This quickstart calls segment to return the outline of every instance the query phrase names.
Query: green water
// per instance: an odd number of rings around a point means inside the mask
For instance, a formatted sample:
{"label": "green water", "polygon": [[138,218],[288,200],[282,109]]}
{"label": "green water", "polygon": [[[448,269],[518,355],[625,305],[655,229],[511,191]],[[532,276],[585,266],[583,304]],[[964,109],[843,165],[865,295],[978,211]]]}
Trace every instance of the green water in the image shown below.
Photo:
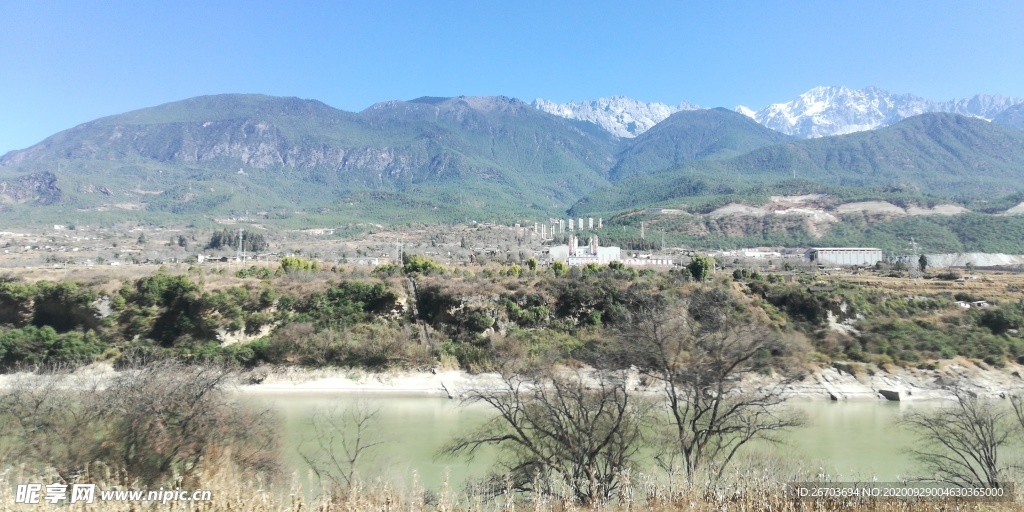
{"label": "green water", "polygon": [[881,481],[894,481],[907,476],[916,466],[905,450],[915,442],[915,436],[896,423],[904,413],[914,408],[935,408],[937,403],[877,402],[846,402],[817,401],[792,404],[807,415],[809,421],[807,426],[793,431],[787,435],[787,445],[783,451],[824,465],[824,470],[836,480],[844,481],[876,478]]}
{"label": "green water", "polygon": [[[253,401],[268,405],[280,412],[285,419],[286,459],[296,467],[306,485],[310,482],[299,452],[313,448],[313,432],[308,422],[315,409],[341,409],[361,402],[379,408],[378,422],[371,432],[382,444],[371,449],[360,464],[361,473],[373,475],[400,486],[411,486],[414,478],[417,484],[427,489],[437,489],[446,481],[457,487],[468,478],[480,476],[489,468],[493,452],[483,454],[474,461],[435,458],[438,450],[455,435],[463,434],[490,418],[489,411],[482,405],[467,407],[443,398],[382,396],[378,395],[289,396],[261,396]],[[895,423],[901,415],[914,408],[936,407],[937,403],[855,402],[808,401],[791,403],[807,415],[809,425],[786,434],[784,445],[756,447],[759,451],[771,453],[778,457],[799,461],[799,466],[816,472],[821,468],[835,480],[843,481],[876,478],[881,481],[892,481],[908,475],[915,466],[905,450],[914,442],[914,436]]]}
{"label": "green water", "polygon": [[319,448],[314,438],[315,432],[310,423],[315,410],[341,412],[347,407],[367,406],[379,410],[366,440],[380,443],[366,451],[359,463],[360,474],[372,476],[399,486],[411,487],[414,483],[426,489],[438,489],[446,480],[455,487],[472,477],[481,476],[489,466],[493,452],[485,453],[473,461],[437,457],[437,453],[453,436],[465,433],[477,427],[489,418],[487,409],[480,405],[465,406],[446,398],[423,397],[406,397],[348,394],[333,396],[317,395],[301,396],[289,395],[262,397],[251,399],[258,404],[269,405],[283,416],[285,433],[285,460],[297,468],[303,483],[310,484],[308,469],[300,454],[314,452]]}

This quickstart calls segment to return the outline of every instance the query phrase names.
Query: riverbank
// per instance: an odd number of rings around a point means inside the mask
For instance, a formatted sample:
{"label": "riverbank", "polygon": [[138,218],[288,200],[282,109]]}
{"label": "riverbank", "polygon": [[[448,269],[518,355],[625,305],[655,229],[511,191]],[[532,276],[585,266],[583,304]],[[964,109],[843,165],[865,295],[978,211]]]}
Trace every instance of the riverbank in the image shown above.
{"label": "riverbank", "polygon": [[356,368],[328,368],[314,369],[294,368],[255,369],[247,374],[248,383],[240,384],[237,388],[238,392],[248,395],[306,394],[311,395],[334,394],[385,394],[395,396],[421,396],[459,398],[471,390],[501,389],[503,385],[500,375],[493,373],[473,374],[459,370],[418,372],[398,371],[373,372]]}
{"label": "riverbank", "polygon": [[[879,367],[862,363],[837,363],[827,367],[808,367],[804,379],[786,386],[784,392],[787,398],[801,400],[913,401],[951,399],[955,388],[960,387],[983,397],[1003,398],[1024,392],[1024,367],[1013,363],[998,369],[985,367],[964,358],[939,361],[933,368],[906,368],[889,365]],[[254,370],[248,374],[249,383],[238,385],[238,392],[249,395],[272,394],[343,394],[356,393],[459,398],[474,390],[500,389],[504,387],[500,375],[493,373],[473,374],[460,370],[416,372],[394,371],[376,373],[360,369],[328,368],[319,369],[277,368]],[[644,393],[659,393],[657,384],[633,372],[629,378],[630,389]],[[743,383],[740,389],[751,389],[778,382],[767,376],[749,376]]]}
{"label": "riverbank", "polygon": [[[959,387],[987,398],[1004,398],[1016,394],[1024,394],[1024,366],[1009,363],[1003,368],[991,368],[964,358],[941,361],[926,368],[909,368],[886,365],[880,367],[863,363],[837,363],[824,367],[806,366],[803,378],[786,386],[783,391],[786,397],[794,400],[875,401],[893,400],[904,401],[939,400],[952,398],[954,389]],[[506,387],[498,373],[473,374],[462,370],[400,371],[374,372],[357,368],[337,368],[261,367],[244,372],[234,391],[244,395],[286,395],[377,394],[393,396],[414,396],[460,398],[475,390],[499,390]],[[118,373],[108,364],[93,364],[73,371],[74,379],[64,381],[62,385],[83,389],[101,388]],[[647,395],[661,392],[657,382],[643,377],[634,371],[629,377],[629,388]],[[739,389],[754,389],[779,382],[770,376],[752,375],[744,380]],[[0,374],[0,389],[14,389],[29,373]]]}

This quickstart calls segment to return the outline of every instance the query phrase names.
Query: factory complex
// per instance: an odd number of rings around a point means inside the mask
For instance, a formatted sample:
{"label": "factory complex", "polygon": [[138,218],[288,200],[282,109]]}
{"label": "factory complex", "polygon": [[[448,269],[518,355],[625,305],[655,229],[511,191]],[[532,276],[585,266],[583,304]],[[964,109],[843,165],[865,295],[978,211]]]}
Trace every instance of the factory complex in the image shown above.
{"label": "factory complex", "polygon": [[881,249],[877,248],[855,248],[823,247],[821,248],[811,248],[806,251],[805,256],[808,261],[822,265],[851,266],[872,266],[883,260],[883,253]]}

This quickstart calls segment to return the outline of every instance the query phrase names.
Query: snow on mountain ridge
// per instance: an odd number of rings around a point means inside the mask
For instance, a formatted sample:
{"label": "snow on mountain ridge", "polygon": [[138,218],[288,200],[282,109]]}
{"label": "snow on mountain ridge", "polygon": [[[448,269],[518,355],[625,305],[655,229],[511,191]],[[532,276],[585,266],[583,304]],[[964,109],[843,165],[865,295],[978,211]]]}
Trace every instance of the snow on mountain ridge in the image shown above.
{"label": "snow on mountain ridge", "polygon": [[[856,89],[843,86],[818,86],[806,92],[789,102],[772,104],[756,111],[741,105],[733,109],[763,125],[786,134],[804,138],[813,138],[871,130],[890,125],[911,116],[932,112],[954,113],[991,120],[1010,107],[1024,103],[1024,99],[980,94],[971,98],[937,102],[909,94],[894,94],[872,86]],[[618,137],[632,138],[646,131],[672,114],[681,110],[695,110],[701,107],[685,102],[673,106],[658,102],[647,103],[620,96],[560,104],[539,98],[531,104],[537,109],[566,118],[592,122]]]}
{"label": "snow on mountain ridge", "polygon": [[738,106],[735,110],[751,117],[761,124],[786,134],[806,138],[812,138],[870,130],[889,125],[911,116],[931,112],[947,112],[983,118],[989,120],[1008,108],[1024,101],[1020,99],[978,94],[972,98],[942,102],[931,101],[909,94],[893,94],[875,87],[856,89],[840,86],[820,87],[812,89],[790,102],[773,104],[754,112],[743,106]]}
{"label": "snow on mountain ridge", "polygon": [[734,112],[735,111],[748,117],[754,119],[756,115],[756,112],[749,108],[741,105],[734,108]]}
{"label": "snow on mountain ridge", "polygon": [[613,96],[608,98],[559,104],[554,102],[538,98],[531,104],[537,109],[561,117],[592,122],[618,137],[632,138],[646,131],[672,114],[682,110],[695,110],[701,107],[682,101],[677,107],[658,102],[647,103],[620,96]]}

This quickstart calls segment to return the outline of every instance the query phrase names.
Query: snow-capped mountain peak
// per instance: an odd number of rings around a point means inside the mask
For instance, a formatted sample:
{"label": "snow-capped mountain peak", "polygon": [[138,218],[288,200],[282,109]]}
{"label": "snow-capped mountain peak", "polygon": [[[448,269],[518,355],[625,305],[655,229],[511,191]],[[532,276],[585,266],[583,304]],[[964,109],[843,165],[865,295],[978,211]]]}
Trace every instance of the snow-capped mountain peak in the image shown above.
{"label": "snow-capped mountain peak", "polygon": [[748,117],[755,120],[756,113],[755,111],[745,106],[740,105],[736,107],[733,110]]}
{"label": "snow-capped mountain peak", "polygon": [[[890,125],[908,117],[931,112],[953,113],[991,120],[1010,107],[1024,103],[1024,99],[980,94],[971,98],[938,102],[907,94],[896,94],[871,86],[858,89],[842,86],[819,86],[811,89],[789,102],[772,104],[755,111],[745,106],[736,106],[734,110],[753,119],[764,126],[786,134],[804,138],[814,138],[870,130]],[[678,111],[700,109],[697,105],[683,102],[675,106],[657,102],[644,102],[620,96],[560,104],[537,98],[531,105],[544,112],[571,119],[592,122],[618,137],[631,138],[641,134]]]}
{"label": "snow-capped mountain peak", "polygon": [[532,103],[534,107],[545,112],[567,118],[592,122],[616,136],[632,138],[646,131],[672,114],[682,110],[695,110],[701,108],[685,101],[676,106],[658,102],[647,103],[620,96],[612,97],[560,104],[539,98]]}
{"label": "snow-capped mountain peak", "polygon": [[991,119],[1007,108],[1020,103],[1024,100],[999,96],[977,95],[970,99],[936,102],[908,94],[895,94],[873,87],[854,89],[842,86],[824,86],[813,88],[790,102],[772,104],[755,112],[744,106],[736,107],[736,111],[752,117],[761,124],[787,134],[807,138],[844,134],[887,126],[908,117],[929,112],[947,112]]}

